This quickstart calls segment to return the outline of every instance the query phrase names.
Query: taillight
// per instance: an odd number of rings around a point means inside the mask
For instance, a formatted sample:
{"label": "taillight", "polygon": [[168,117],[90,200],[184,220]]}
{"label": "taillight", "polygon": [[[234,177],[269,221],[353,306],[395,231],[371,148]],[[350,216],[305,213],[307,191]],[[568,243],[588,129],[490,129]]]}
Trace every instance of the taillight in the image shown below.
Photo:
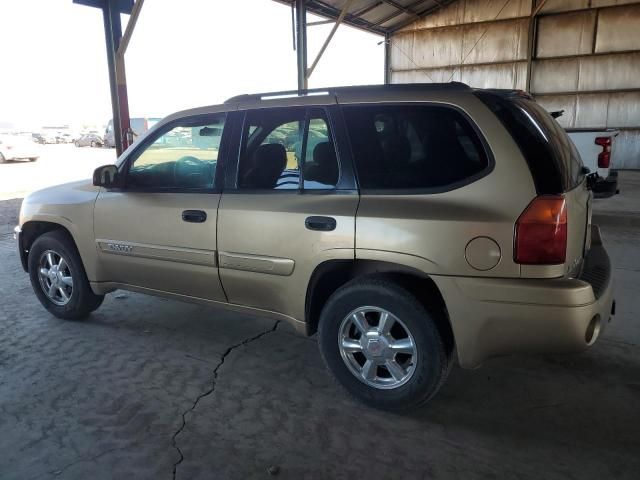
{"label": "taillight", "polygon": [[534,199],[527,207],[516,222],[514,259],[516,263],[534,265],[543,264],[547,265],[564,263],[566,258],[567,238],[567,220],[566,201],[563,196],[541,196]]}
{"label": "taillight", "polygon": [[609,168],[610,164],[612,137],[596,137],[595,143],[603,148],[603,150],[598,156],[598,168]]}

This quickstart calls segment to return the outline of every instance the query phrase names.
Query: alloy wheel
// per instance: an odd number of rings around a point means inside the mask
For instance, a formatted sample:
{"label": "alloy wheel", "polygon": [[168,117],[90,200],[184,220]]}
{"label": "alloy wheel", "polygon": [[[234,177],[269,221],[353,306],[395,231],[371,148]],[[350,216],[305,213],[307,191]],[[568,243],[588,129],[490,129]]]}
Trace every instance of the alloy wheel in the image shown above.
{"label": "alloy wheel", "polygon": [[73,275],[68,263],[61,254],[52,250],[46,250],[40,257],[38,264],[38,276],[40,285],[43,291],[50,301],[57,305],[62,306],[66,305],[70,301],[73,291]]}
{"label": "alloy wheel", "polygon": [[382,308],[370,306],[365,306],[357,309],[348,314],[342,321],[338,333],[338,344],[341,356],[349,371],[359,380],[369,386],[379,389],[395,389],[407,383],[414,373],[418,358],[415,340],[407,327],[400,319],[390,312]]}

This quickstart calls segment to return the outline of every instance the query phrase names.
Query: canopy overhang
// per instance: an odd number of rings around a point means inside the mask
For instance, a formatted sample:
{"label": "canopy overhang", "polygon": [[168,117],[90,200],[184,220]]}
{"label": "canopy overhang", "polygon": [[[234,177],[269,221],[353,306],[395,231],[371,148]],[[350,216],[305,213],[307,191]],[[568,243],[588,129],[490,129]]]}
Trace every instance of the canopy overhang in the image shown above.
{"label": "canopy overhang", "polygon": [[[435,11],[451,3],[456,0],[357,0],[350,2],[346,0],[306,0],[305,7],[308,12],[331,20],[338,20],[346,4],[351,3],[348,7],[342,23],[376,34],[386,36]],[[280,3],[295,6],[296,0],[274,0]]]}

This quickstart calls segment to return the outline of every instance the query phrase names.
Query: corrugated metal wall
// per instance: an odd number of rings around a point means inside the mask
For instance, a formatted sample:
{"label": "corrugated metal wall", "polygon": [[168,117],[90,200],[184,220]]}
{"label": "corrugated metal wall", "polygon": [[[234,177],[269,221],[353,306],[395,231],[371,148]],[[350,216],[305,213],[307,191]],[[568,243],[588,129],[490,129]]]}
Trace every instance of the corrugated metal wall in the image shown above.
{"label": "corrugated metal wall", "polygon": [[542,105],[551,110],[565,109],[565,115],[558,120],[567,128],[616,128],[622,130],[617,142],[615,167],[640,169],[640,2],[635,0],[459,0],[454,3],[414,23],[391,37],[389,69],[391,82],[434,82],[461,81],[475,87],[528,89]]}

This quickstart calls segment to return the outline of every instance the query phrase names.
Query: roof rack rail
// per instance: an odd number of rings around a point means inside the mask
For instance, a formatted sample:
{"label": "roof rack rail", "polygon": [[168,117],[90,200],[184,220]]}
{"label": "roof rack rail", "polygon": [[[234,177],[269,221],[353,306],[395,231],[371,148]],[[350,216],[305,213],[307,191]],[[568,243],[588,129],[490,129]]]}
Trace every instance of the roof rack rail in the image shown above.
{"label": "roof rack rail", "polygon": [[323,94],[327,95],[331,94],[330,89],[317,89],[295,90],[259,93],[253,94],[243,94],[231,97],[224,102],[225,104],[232,103],[239,103],[249,101],[263,100],[302,96],[319,95]]}
{"label": "roof rack rail", "polygon": [[293,97],[297,97],[319,95],[336,95],[340,93],[357,92],[409,91],[438,90],[472,90],[468,85],[460,82],[449,82],[447,83],[424,83],[390,84],[336,87],[299,90],[293,90],[252,94],[244,94],[231,97],[224,102],[225,104],[236,103]]}

